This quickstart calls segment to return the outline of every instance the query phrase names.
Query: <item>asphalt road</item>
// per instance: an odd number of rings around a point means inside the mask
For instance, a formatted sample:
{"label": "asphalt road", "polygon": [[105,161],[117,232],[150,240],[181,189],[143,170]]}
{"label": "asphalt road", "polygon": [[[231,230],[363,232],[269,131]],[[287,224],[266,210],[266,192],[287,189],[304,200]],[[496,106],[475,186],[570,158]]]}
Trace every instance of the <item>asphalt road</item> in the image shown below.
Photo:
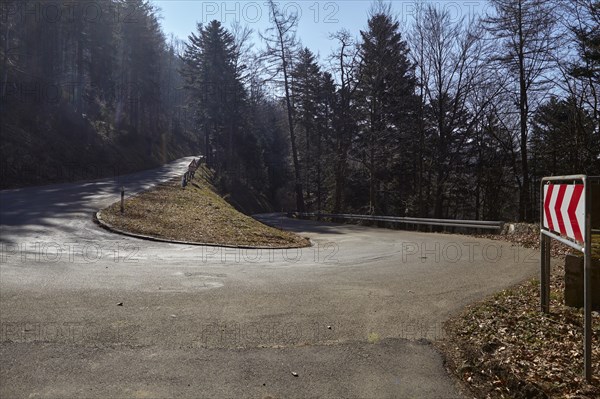
{"label": "asphalt road", "polygon": [[299,250],[236,250],[152,242],[111,234],[92,223],[92,212],[118,200],[121,184],[130,194],[182,173],[190,157],[161,168],[116,179],[4,191],[0,192],[0,398],[91,398],[236,397],[462,398],[460,388],[444,369],[442,359],[430,342],[443,336],[442,322],[466,305],[537,273],[537,253],[496,241],[451,235],[418,233],[286,219],[279,215],[260,215],[263,220],[310,237],[315,246]]}

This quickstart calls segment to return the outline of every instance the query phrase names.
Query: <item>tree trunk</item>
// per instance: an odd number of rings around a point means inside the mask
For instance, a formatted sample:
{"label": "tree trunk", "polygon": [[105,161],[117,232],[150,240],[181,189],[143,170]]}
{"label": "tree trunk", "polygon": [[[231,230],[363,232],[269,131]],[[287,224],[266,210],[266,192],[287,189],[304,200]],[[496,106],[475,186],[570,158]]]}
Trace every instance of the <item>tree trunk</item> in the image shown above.
{"label": "tree trunk", "polygon": [[334,202],[333,213],[341,213],[344,209],[344,195],[347,161],[348,146],[347,139],[348,132],[346,125],[348,116],[346,110],[349,105],[346,100],[345,94],[345,87],[341,87],[342,96],[341,106],[343,107],[341,120],[342,126],[337,129],[336,146],[335,183]]}
{"label": "tree trunk", "polygon": [[9,43],[10,31],[9,29],[10,21],[7,21],[6,24],[5,41],[4,46],[3,69],[4,73],[2,85],[2,97],[5,96],[8,83],[8,61]]}
{"label": "tree trunk", "polygon": [[[285,92],[286,97],[287,113],[290,137],[293,160],[295,180],[296,203],[298,212],[305,212],[305,206],[304,202],[302,184],[296,139],[293,121],[293,111],[290,96],[290,92],[285,58],[282,54],[283,59],[283,68]],[[283,55],[284,53],[283,46],[281,50]]]}
{"label": "tree trunk", "polygon": [[527,85],[525,73],[525,64],[523,25],[521,4],[519,1],[519,33],[519,50],[518,54],[519,60],[519,77],[520,99],[519,103],[520,121],[520,141],[521,159],[522,185],[520,194],[519,209],[519,221],[528,221],[531,219],[529,202],[529,195],[530,181],[528,163],[528,151],[527,147],[528,143],[527,120],[528,116],[528,108]]}
{"label": "tree trunk", "polygon": [[440,219],[443,218],[444,193],[443,185],[443,180],[439,172],[436,181],[436,192],[435,199],[434,214],[434,218]]}
{"label": "tree trunk", "polygon": [[322,197],[321,176],[321,170],[322,142],[321,144],[322,136],[321,129],[319,128],[318,132],[317,155],[317,211],[320,212],[322,211]]}
{"label": "tree trunk", "polygon": [[370,214],[377,214],[376,206],[376,188],[375,163],[375,151],[374,134],[371,130],[369,161],[370,184],[369,191],[369,196]]}
{"label": "tree trunk", "polygon": [[333,213],[337,214],[344,210],[344,200],[343,195],[345,183],[346,165],[346,152],[344,143],[340,142],[339,141],[338,146],[335,170],[335,185],[334,202]]}

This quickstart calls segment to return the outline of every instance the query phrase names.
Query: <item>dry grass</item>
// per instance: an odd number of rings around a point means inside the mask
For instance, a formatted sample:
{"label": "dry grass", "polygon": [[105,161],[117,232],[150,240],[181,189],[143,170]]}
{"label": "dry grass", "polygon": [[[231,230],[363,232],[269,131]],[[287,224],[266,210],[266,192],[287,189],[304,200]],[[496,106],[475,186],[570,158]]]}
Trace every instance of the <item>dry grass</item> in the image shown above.
{"label": "dry grass", "polygon": [[271,247],[303,247],[311,245],[308,240],[295,234],[264,225],[256,220],[239,212],[218,195],[206,177],[210,174],[205,169],[204,173],[197,173],[196,177],[185,189],[181,188],[179,180],[165,183],[125,201],[125,212],[121,216],[119,203],[115,203],[101,212],[102,218],[116,228],[130,232],[164,239],[220,245]]}
{"label": "dry grass", "polygon": [[[492,298],[469,307],[459,315],[446,323],[446,338],[439,343],[446,356],[450,368],[480,398],[543,398],[547,397],[566,398],[600,398],[600,318],[596,312],[593,317],[593,384],[587,384],[582,377],[583,369],[583,310],[564,306],[564,261],[552,270],[551,285],[551,314],[543,314],[540,310],[539,281],[533,280],[499,293]],[[506,237],[510,241],[531,247],[540,247],[537,233],[532,233]],[[553,256],[561,257],[570,249],[561,245],[554,245],[552,249]]]}

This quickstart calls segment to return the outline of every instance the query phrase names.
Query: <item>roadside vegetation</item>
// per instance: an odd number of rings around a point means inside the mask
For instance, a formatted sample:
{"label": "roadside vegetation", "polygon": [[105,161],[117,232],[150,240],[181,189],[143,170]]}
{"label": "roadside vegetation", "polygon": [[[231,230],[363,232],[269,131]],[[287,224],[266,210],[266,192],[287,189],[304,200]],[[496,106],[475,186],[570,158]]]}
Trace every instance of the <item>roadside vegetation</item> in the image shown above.
{"label": "roadside vegetation", "polygon": [[[593,312],[593,384],[587,384],[583,378],[583,310],[564,305],[564,263],[562,259],[571,249],[554,241],[551,255],[561,259],[553,268],[551,276],[550,314],[543,314],[540,310],[539,281],[534,279],[512,288],[505,290],[486,300],[468,307],[460,314],[446,323],[446,337],[438,344],[445,354],[448,368],[479,397],[504,398],[600,398],[600,317],[597,312]],[[503,237],[516,244],[532,248],[539,248],[539,233],[532,229],[528,231]],[[594,257],[600,257],[597,245]]]}
{"label": "roadside vegetation", "polygon": [[[168,40],[160,28],[160,17],[151,3],[143,0],[110,0],[94,3],[98,15],[91,19],[86,17],[87,3],[36,2],[29,10],[21,0],[3,0],[0,4],[0,53],[3,61],[0,88],[0,189],[60,182],[68,182],[116,176],[155,167],[175,159],[199,152],[199,140],[194,133],[185,110],[186,98],[179,90],[183,81],[178,71],[182,65],[177,49],[183,45],[176,40]],[[130,19],[108,17],[114,15],[136,15]],[[48,18],[46,9],[52,9],[58,17]]]}
{"label": "roadside vegetation", "polygon": [[309,240],[300,236],[265,225],[250,217],[239,212],[217,193],[210,180],[211,172],[202,167],[186,187],[182,189],[180,180],[172,180],[125,201],[125,213],[120,215],[120,201],[101,211],[101,216],[103,220],[119,230],[164,239],[218,245],[267,247],[272,248],[310,246]]}
{"label": "roadside vegetation", "polygon": [[[341,26],[324,37],[331,52],[320,54],[302,37],[301,18],[311,18],[273,0],[261,4],[270,24],[259,30],[247,20],[231,25],[227,19],[203,21],[181,38],[170,36],[162,29],[160,7],[148,0],[107,0],[100,2],[103,18],[91,21],[86,18],[87,2],[50,2],[49,8],[68,18],[48,18],[44,4],[29,10],[22,0],[0,1],[0,55],[3,61],[0,90],[0,188],[111,176],[149,168],[189,154],[203,154],[209,167],[217,172],[219,190],[247,188],[266,200],[268,209],[463,219],[536,221],[539,180],[546,175],[600,174],[600,94],[599,0],[488,0],[485,7],[468,7],[471,11],[457,15],[443,2],[417,1],[409,19],[397,18],[401,2],[375,1],[359,26]],[[134,20],[111,17],[135,14]],[[34,9],[42,15],[26,17]]]}

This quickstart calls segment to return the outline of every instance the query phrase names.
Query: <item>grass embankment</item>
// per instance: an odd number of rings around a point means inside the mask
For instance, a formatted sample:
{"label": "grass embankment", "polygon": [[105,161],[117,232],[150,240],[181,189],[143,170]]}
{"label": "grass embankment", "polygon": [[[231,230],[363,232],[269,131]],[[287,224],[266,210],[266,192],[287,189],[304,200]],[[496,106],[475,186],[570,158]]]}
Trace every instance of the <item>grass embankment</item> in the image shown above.
{"label": "grass embankment", "polygon": [[[564,260],[552,269],[550,314],[543,314],[540,310],[539,281],[535,279],[499,293],[487,300],[469,307],[459,315],[446,323],[446,337],[440,344],[441,349],[445,352],[449,368],[479,397],[502,398],[543,398],[547,397],[574,398],[600,398],[600,318],[596,312],[593,317],[593,384],[587,384],[582,377],[583,369],[583,313],[581,309],[564,306]],[[506,237],[511,241],[530,248],[539,248],[539,233],[533,232]],[[553,241],[552,256],[561,258],[571,249]],[[596,244],[600,243],[600,237],[594,237]]]}
{"label": "grass embankment", "polygon": [[114,227],[125,231],[164,239],[218,245],[270,247],[303,247],[311,245],[308,240],[295,234],[267,226],[248,216],[237,211],[218,194],[208,178],[211,174],[205,169],[199,169],[195,177],[186,188],[181,188],[180,180],[167,182],[125,201],[125,213],[121,215],[119,202],[101,211],[102,219]]}

